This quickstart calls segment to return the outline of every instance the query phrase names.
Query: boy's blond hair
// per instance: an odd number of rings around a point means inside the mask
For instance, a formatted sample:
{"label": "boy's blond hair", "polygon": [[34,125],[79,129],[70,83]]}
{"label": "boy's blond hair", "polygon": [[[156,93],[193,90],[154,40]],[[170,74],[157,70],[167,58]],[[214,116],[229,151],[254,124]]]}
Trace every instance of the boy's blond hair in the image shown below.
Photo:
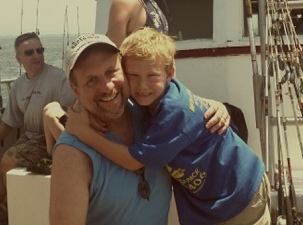
{"label": "boy's blond hair", "polygon": [[160,59],[162,63],[165,67],[167,71],[171,69],[174,65],[174,58],[176,51],[175,43],[173,39],[167,35],[148,27],[144,27],[136,30],[125,39],[121,45],[120,49],[122,57],[122,63],[124,64],[125,60],[129,58],[139,59],[146,60],[151,60],[155,62]]}

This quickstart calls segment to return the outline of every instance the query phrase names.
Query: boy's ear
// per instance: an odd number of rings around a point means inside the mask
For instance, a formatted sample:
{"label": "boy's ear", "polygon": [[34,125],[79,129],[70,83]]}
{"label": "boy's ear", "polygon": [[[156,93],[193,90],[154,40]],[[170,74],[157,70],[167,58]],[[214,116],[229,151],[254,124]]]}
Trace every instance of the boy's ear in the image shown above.
{"label": "boy's ear", "polygon": [[175,64],[174,64],[171,69],[167,71],[167,81],[170,81],[174,76],[175,78],[175,73],[176,69]]}

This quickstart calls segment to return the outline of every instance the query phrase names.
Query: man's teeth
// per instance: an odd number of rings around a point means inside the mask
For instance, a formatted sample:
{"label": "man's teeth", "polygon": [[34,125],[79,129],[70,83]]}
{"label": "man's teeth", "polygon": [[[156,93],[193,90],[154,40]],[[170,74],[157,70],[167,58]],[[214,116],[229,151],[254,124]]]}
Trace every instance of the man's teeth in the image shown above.
{"label": "man's teeth", "polygon": [[98,100],[105,101],[109,101],[113,100],[116,96],[117,95],[117,91],[115,90],[113,90],[111,94],[104,96],[103,96]]}

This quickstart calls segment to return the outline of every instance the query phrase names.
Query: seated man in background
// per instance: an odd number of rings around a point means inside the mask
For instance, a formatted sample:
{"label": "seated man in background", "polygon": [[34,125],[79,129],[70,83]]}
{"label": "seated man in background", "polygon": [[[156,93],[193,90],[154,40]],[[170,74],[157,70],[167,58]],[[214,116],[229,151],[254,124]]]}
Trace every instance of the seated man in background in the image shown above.
{"label": "seated man in background", "polygon": [[25,132],[12,147],[7,150],[4,154],[0,164],[0,224],[7,224],[6,197],[6,173],[10,170],[17,167],[22,166],[26,167],[32,165],[32,162],[36,162],[47,155],[45,142],[43,122],[43,108],[50,102],[56,101],[65,109],[74,103],[75,99],[64,74],[64,71],[60,69],[44,63],[44,49],[40,40],[37,34],[33,32],[23,34],[17,37],[14,44],[17,61],[25,68],[25,73],[21,76],[13,83],[7,106],[3,115],[0,127],[0,142],[15,128],[24,127]]}

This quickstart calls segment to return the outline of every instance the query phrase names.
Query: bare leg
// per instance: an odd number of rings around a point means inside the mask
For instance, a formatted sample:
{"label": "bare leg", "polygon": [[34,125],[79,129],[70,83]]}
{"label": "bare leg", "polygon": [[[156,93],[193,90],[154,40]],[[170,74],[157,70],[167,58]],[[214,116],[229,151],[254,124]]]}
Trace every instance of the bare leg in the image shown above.
{"label": "bare leg", "polygon": [[61,133],[64,129],[63,125],[59,122],[59,119],[65,112],[61,107],[59,103],[55,102],[51,103],[50,103],[44,107],[43,114],[44,129],[46,141],[47,151],[49,155],[52,155],[52,150],[56,141],[57,141]]}
{"label": "bare leg", "polygon": [[6,173],[10,170],[19,166],[18,165],[9,155],[5,153],[3,156],[3,157],[0,164],[0,177],[1,175],[0,184],[0,200],[3,200],[6,195]]}
{"label": "bare leg", "polygon": [[18,165],[6,152],[3,156],[3,157],[0,164],[0,224],[7,224],[8,216],[7,211],[6,192],[7,194],[6,181],[6,173],[10,170],[14,168],[18,167]]}

